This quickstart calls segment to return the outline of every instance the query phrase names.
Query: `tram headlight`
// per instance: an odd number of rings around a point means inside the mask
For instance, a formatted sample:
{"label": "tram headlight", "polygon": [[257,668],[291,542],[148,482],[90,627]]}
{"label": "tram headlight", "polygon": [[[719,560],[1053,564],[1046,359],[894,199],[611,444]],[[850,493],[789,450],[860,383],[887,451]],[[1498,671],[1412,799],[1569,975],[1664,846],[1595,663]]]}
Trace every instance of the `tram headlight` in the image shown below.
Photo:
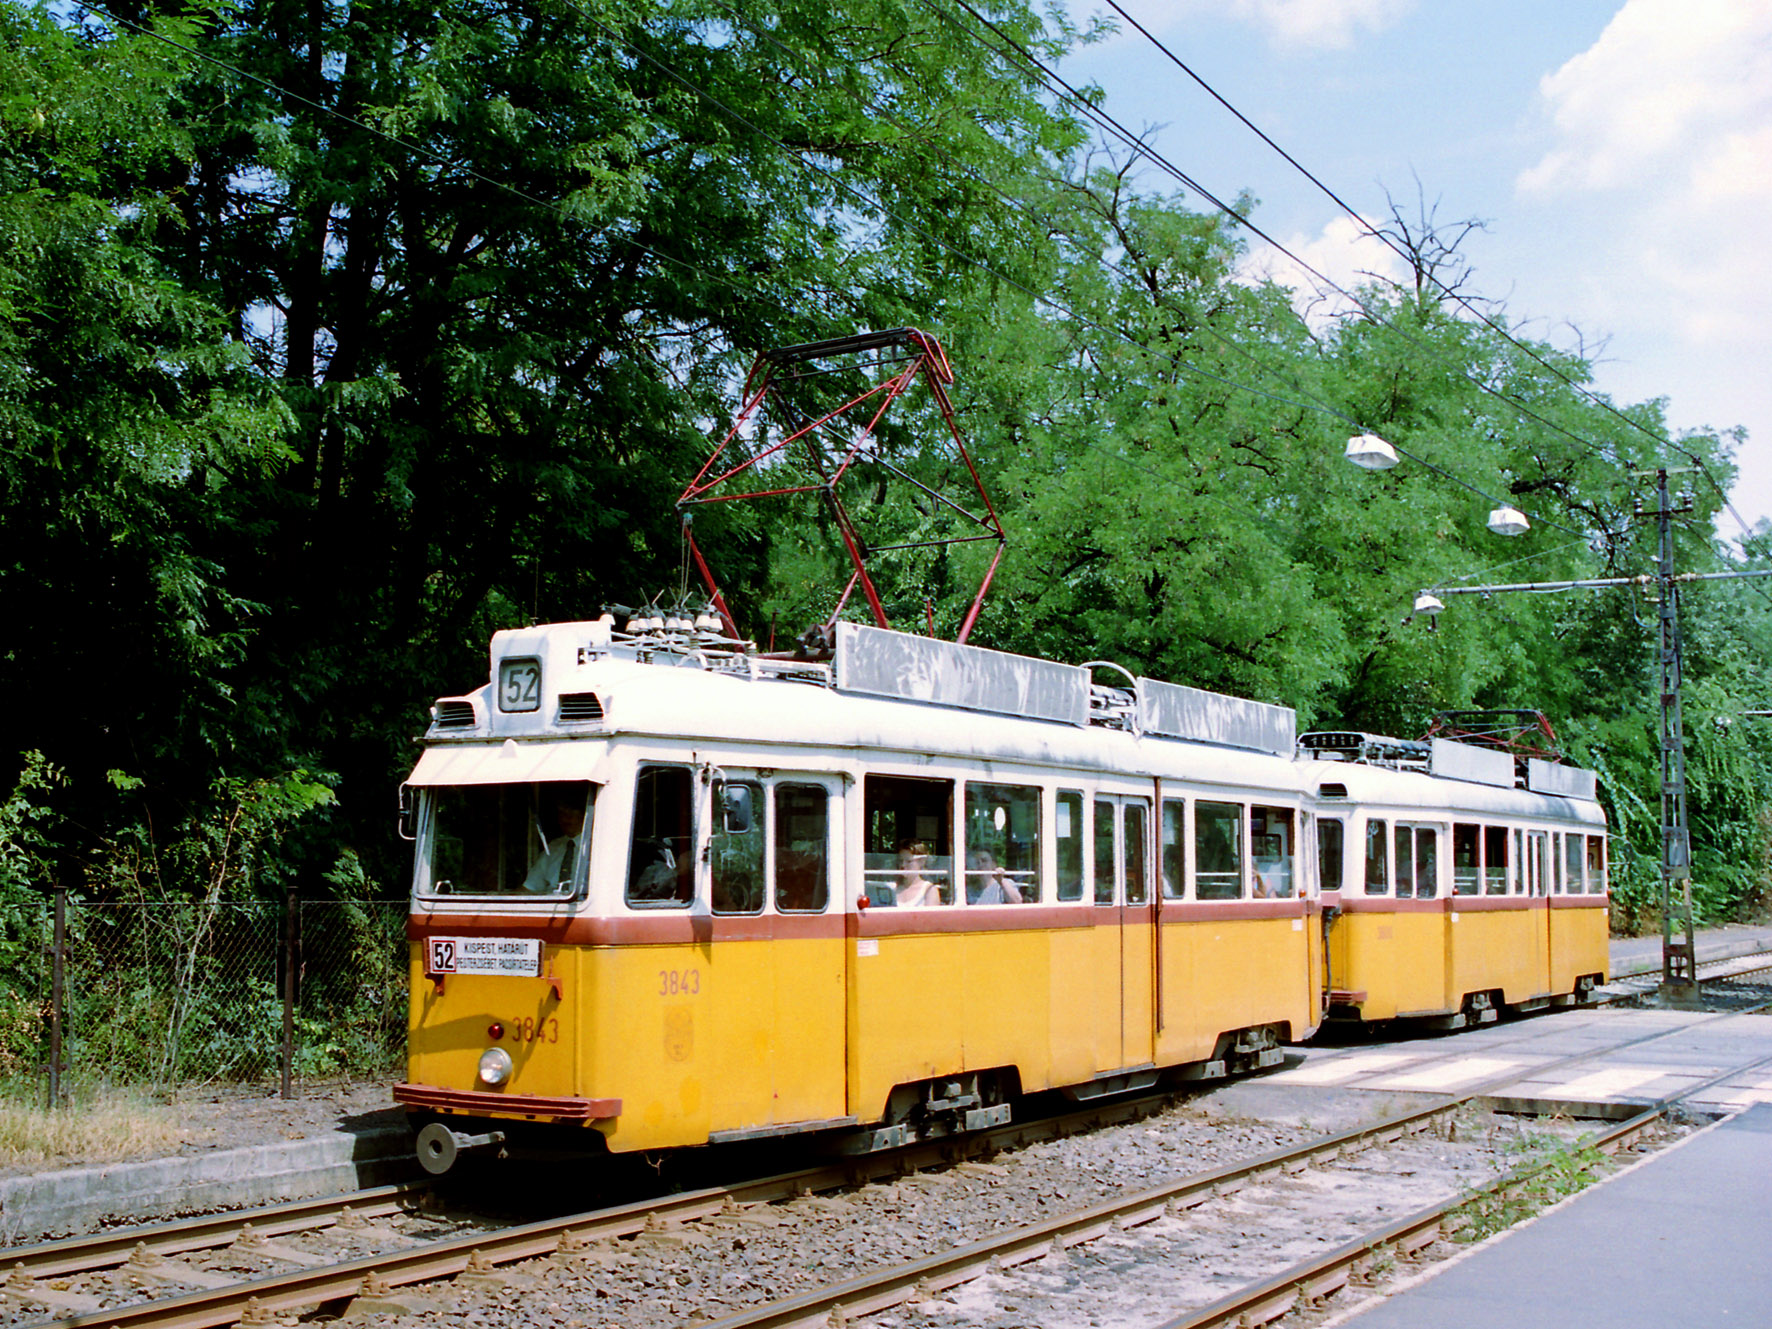
{"label": "tram headlight", "polygon": [[501,1048],[490,1048],[481,1054],[478,1064],[478,1076],[481,1082],[489,1086],[497,1087],[506,1083],[511,1076],[514,1066],[510,1053]]}

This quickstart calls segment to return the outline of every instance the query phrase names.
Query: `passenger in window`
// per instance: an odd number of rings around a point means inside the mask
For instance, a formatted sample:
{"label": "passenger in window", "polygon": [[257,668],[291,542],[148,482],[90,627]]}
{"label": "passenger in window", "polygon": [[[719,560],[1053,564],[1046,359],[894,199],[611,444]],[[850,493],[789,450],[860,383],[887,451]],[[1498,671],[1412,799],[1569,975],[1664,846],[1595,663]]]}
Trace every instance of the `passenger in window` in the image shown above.
{"label": "passenger in window", "polygon": [[989,849],[975,849],[968,856],[967,880],[969,887],[975,883],[983,883],[973,902],[979,904],[1021,903],[1023,899],[1020,889],[999,864]]}
{"label": "passenger in window", "polygon": [[927,844],[919,841],[905,841],[898,848],[898,883],[896,889],[896,903],[903,907],[922,907],[943,905],[943,901],[939,884],[923,876],[929,857]]}
{"label": "passenger in window", "polygon": [[523,889],[530,894],[553,894],[570,889],[579,853],[585,817],[582,795],[577,797],[567,790],[556,787],[543,796],[543,801],[535,815],[533,827],[540,852],[530,866],[523,882]]}
{"label": "passenger in window", "polygon": [[662,838],[646,842],[653,859],[641,872],[632,891],[633,897],[640,900],[667,900],[676,898],[679,868],[676,856],[668,844]]}

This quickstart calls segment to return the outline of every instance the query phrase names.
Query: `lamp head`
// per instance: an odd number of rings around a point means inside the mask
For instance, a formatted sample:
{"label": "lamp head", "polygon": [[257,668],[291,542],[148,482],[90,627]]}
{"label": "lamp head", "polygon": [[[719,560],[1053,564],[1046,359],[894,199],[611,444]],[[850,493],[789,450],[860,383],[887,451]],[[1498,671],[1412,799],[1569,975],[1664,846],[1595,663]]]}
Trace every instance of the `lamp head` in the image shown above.
{"label": "lamp head", "polygon": [[1493,509],[1488,518],[1487,525],[1492,532],[1507,537],[1513,537],[1523,534],[1530,529],[1530,522],[1525,514],[1512,506],[1502,505]]}
{"label": "lamp head", "polygon": [[1349,462],[1368,470],[1383,470],[1392,468],[1399,464],[1399,458],[1393,446],[1375,434],[1363,433],[1349,439],[1344,455]]}

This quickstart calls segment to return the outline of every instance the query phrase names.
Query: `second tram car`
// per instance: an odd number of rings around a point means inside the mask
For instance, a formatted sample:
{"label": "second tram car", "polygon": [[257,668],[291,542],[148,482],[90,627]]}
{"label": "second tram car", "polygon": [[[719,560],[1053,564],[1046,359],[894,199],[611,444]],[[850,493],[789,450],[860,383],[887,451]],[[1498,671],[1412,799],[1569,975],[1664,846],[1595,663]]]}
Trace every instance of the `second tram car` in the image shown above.
{"label": "second tram car", "polygon": [[[1516,1006],[1575,992],[1604,969],[1603,823],[1591,801],[1486,788],[1421,772],[1298,759],[1292,711],[1146,680],[1101,686],[1089,670],[839,622],[828,659],[769,659],[685,622],[619,634],[609,619],[497,633],[486,686],[437,703],[402,814],[416,845],[412,908],[408,1079],[394,1089],[419,1129],[420,1161],[443,1172],[464,1148],[497,1145],[653,1150],[809,1131],[857,1151],[1003,1122],[1020,1094],[1055,1088],[1079,1098],[1272,1066],[1330,1012],[1368,1019],[1469,1013],[1482,998]],[[1494,978],[1458,974],[1422,994],[1383,977],[1386,965],[1487,964],[1519,939],[1421,902],[1490,902],[1463,889],[1469,828],[1477,828],[1476,882],[1488,882],[1492,832],[1517,841],[1495,912],[1544,921],[1544,966]],[[1374,835],[1386,845],[1383,894],[1357,888],[1376,871],[1360,849]],[[1579,901],[1564,928],[1536,902],[1559,897]],[[1340,910],[1325,942],[1324,901]]]}
{"label": "second tram car", "polygon": [[1591,772],[1442,740],[1414,742],[1346,732],[1303,735],[1316,798],[1321,892],[1329,912],[1327,1018],[1373,1022],[1404,1018],[1447,1030],[1492,1021],[1502,1008],[1522,1012],[1585,999],[1607,976],[1609,938],[1605,824]]}

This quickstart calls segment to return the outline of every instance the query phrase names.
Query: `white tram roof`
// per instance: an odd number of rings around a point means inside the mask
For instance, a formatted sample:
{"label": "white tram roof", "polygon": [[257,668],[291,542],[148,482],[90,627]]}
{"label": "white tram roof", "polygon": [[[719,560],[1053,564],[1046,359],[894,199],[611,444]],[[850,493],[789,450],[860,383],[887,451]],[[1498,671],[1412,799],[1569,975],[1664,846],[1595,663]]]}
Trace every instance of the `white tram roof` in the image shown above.
{"label": "white tram roof", "polygon": [[1295,713],[1287,708],[1125,675],[1126,687],[1097,684],[1090,666],[1072,666],[848,623],[837,624],[834,658],[828,663],[765,658],[693,628],[625,636],[607,619],[541,626],[496,632],[490,646],[490,681],[474,692],[436,702],[423,756],[410,784],[496,783],[597,777],[604,744],[578,741],[616,737],[667,740],[692,749],[697,743],[882,753],[1184,779],[1197,783],[1309,792],[1330,781],[1360,786],[1361,797],[1425,806],[1435,803],[1566,818],[1575,800],[1484,786],[1459,762],[1442,763],[1453,778],[1339,762],[1298,760]]}

